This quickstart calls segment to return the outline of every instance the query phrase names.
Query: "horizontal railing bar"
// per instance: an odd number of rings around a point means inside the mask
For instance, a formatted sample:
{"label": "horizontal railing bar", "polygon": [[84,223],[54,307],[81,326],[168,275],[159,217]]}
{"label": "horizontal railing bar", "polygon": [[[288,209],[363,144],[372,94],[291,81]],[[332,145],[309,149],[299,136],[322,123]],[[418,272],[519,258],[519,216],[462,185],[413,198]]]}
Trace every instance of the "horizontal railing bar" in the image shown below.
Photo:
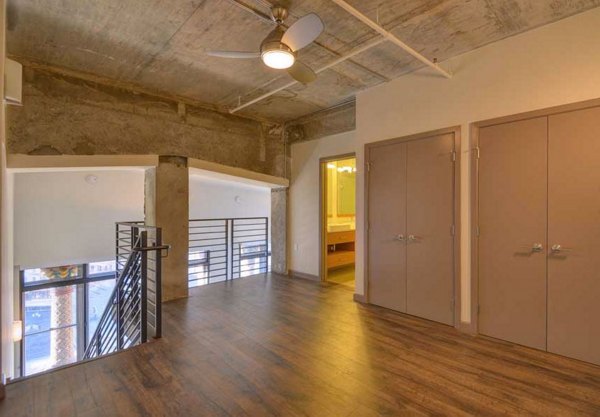
{"label": "horizontal railing bar", "polygon": [[194,229],[199,229],[218,228],[225,228],[228,226],[225,224],[209,224],[199,225],[195,224],[197,225],[190,225],[189,228]]}
{"label": "horizontal railing bar", "polygon": [[222,230],[217,231],[195,232],[190,231],[188,235],[190,239],[195,237],[201,239],[205,236],[221,237],[225,239],[227,236],[227,230]]}
{"label": "horizontal railing bar", "polygon": [[209,238],[193,239],[189,239],[189,242],[198,242],[209,241],[213,241],[218,240],[216,241],[221,241],[226,239],[226,237],[212,237],[214,238]]}
{"label": "horizontal railing bar", "polygon": [[[213,248],[219,246],[225,246],[228,244],[224,243],[218,243],[220,244],[204,245],[200,245],[192,246],[190,247],[194,249],[203,248]],[[227,250],[225,249],[216,249],[213,251],[222,250]]]}
{"label": "horizontal railing bar", "polygon": [[243,269],[238,271],[234,271],[235,274],[240,275],[245,275],[249,273],[266,273],[265,268],[263,267],[259,268],[247,269]]}
{"label": "horizontal railing bar", "polygon": [[[212,254],[211,255],[218,252],[227,252],[227,248],[223,249],[214,249],[207,251],[205,250],[188,252],[188,255],[203,255],[207,252],[209,252]],[[191,246],[190,249],[195,249],[198,247],[194,246]]]}
{"label": "horizontal railing bar", "polygon": [[253,226],[251,227],[258,226],[263,226],[261,227],[257,228],[253,228],[247,229],[249,228],[244,228],[236,227],[233,229],[234,233],[238,232],[255,231],[266,231],[266,229],[265,225],[246,225],[249,226]]}
{"label": "horizontal railing bar", "polygon": [[196,222],[217,221],[222,221],[233,220],[237,221],[250,220],[264,219],[267,217],[263,217],[257,216],[259,217],[254,217],[234,218],[236,219],[228,218],[221,218],[201,219],[191,219],[188,221],[192,222]]}
{"label": "horizontal railing bar", "polygon": [[237,243],[235,242],[239,240],[238,239],[246,237],[262,237],[264,241],[265,239],[265,234],[263,233],[255,233],[250,235],[246,235],[236,234],[234,232],[233,239],[233,243]]}
{"label": "horizontal railing bar", "polygon": [[[252,264],[252,265],[256,264],[261,265],[266,265],[268,262],[266,260],[262,260],[262,259],[256,262],[249,263],[247,264]],[[239,268],[240,266],[238,265],[234,265],[234,268]],[[241,266],[243,268],[249,266],[247,265],[243,265],[245,266]],[[238,264],[240,263],[239,261]],[[258,259],[257,257],[256,259]]]}
{"label": "horizontal railing bar", "polygon": [[263,266],[256,266],[258,267],[248,268],[244,268],[234,271],[240,273],[241,273],[258,270],[262,270],[266,268]]}

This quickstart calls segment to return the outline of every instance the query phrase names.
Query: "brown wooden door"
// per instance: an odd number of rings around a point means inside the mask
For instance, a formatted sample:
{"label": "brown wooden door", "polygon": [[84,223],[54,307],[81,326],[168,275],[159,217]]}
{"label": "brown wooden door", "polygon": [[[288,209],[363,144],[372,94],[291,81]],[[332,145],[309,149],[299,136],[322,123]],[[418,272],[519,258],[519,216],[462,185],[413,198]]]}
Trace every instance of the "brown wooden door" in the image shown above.
{"label": "brown wooden door", "polygon": [[548,351],[594,363],[600,364],[600,155],[600,107],[550,116],[549,121],[549,246],[561,245],[561,251],[549,250],[548,261]]}
{"label": "brown wooden door", "polygon": [[402,239],[406,234],[406,143],[401,143],[389,145],[372,147],[369,152],[368,197],[369,226],[368,233],[368,290],[369,302],[381,306],[406,313],[406,245]]}
{"label": "brown wooden door", "polygon": [[454,164],[453,160],[454,142],[454,134],[450,133],[407,143],[407,258],[407,313],[450,325],[454,324],[454,239],[453,234],[454,212]]}
{"label": "brown wooden door", "polygon": [[[480,157],[478,175],[479,222],[480,234],[478,247],[479,289],[479,333],[539,349],[546,349],[546,264],[547,202],[547,117],[533,119],[481,128],[479,132]],[[542,244],[542,250],[535,246]]]}

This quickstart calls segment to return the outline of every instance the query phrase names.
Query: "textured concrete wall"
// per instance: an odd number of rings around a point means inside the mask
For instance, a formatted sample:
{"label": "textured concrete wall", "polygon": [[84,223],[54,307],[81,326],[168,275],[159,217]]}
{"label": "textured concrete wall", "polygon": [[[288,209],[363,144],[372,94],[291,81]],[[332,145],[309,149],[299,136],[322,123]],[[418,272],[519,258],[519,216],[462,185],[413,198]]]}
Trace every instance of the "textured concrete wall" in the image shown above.
{"label": "textured concrete wall", "polygon": [[173,155],[191,157],[277,176],[284,176],[284,147],[281,126],[257,121],[183,104],[172,100],[129,91],[47,71],[28,68],[24,72],[23,106],[8,108],[8,153],[39,155],[93,155],[142,154]]}
{"label": "textured concrete wall", "polygon": [[353,100],[348,103],[315,113],[290,122],[286,123],[286,137],[289,144],[318,139],[355,130],[356,126],[356,110],[355,101]]}
{"label": "textured concrete wall", "polygon": [[168,257],[163,259],[162,268],[162,292],[163,301],[167,301],[188,296],[188,255],[189,233],[188,215],[189,211],[189,177],[186,157],[160,156],[158,167],[146,170],[145,187],[145,221],[147,225],[162,227],[162,243],[171,245]]}
{"label": "textured concrete wall", "polygon": [[277,273],[284,274],[288,274],[287,255],[287,211],[288,191],[285,187],[281,189],[273,189],[271,192],[271,252],[272,250],[271,267],[272,271]]}

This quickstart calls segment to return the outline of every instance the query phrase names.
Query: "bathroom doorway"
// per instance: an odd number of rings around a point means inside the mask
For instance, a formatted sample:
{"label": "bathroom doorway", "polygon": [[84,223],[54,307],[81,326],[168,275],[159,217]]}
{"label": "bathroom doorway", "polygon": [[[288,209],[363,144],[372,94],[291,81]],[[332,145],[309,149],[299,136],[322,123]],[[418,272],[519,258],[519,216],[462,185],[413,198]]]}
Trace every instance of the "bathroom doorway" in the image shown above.
{"label": "bathroom doorway", "polygon": [[356,159],[354,154],[350,154],[321,159],[320,164],[321,179],[320,183],[321,207],[320,214],[321,246],[321,280],[347,286],[354,289],[355,283],[355,237],[356,215]]}

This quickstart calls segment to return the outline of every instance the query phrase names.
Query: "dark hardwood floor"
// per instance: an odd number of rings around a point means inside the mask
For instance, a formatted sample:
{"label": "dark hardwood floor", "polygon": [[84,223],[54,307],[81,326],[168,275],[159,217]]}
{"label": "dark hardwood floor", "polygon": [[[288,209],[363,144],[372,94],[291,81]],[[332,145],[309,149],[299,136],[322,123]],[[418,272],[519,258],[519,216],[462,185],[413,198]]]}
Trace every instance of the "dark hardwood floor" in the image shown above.
{"label": "dark hardwood floor", "polygon": [[191,298],[164,304],[164,338],[112,356],[11,384],[7,388],[7,399],[0,403],[0,415],[15,417],[62,416],[342,416],[362,417],[377,416],[471,415],[484,416],[600,416],[600,367],[521,347],[459,333],[454,329],[378,308],[353,303],[351,290],[341,285],[316,283],[273,275],[248,278],[225,284],[216,284],[193,290]]}

